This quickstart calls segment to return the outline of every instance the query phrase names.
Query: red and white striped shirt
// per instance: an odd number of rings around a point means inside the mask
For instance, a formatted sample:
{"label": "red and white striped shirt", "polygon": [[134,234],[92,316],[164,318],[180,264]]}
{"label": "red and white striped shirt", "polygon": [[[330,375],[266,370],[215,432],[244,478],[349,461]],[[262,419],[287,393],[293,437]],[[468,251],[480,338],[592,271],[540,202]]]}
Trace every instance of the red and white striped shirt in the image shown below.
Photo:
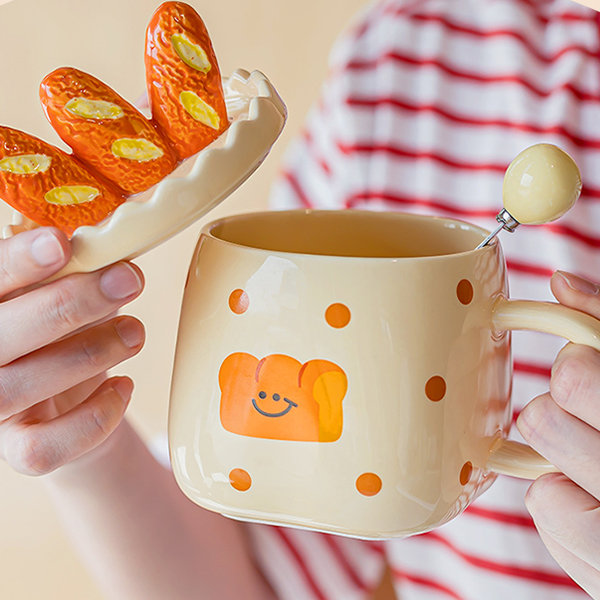
{"label": "red and white striped shirt", "polygon": [[[541,141],[556,143],[572,155],[581,168],[585,189],[576,207],[555,224],[522,227],[514,234],[502,233],[513,298],[550,299],[548,277],[558,268],[598,280],[600,271],[600,104],[599,20],[595,12],[565,0],[383,0],[368,7],[332,52],[330,75],[302,135],[290,149],[285,169],[272,194],[275,207],[361,208],[392,210],[456,217],[492,228],[502,203],[502,178],[507,165],[525,147]],[[523,501],[528,482],[502,477],[460,517],[433,532],[381,544],[291,529],[249,525],[262,568],[283,600],[366,598],[376,585],[385,560],[391,565],[397,594],[404,600],[507,600],[573,600],[588,597],[553,561],[538,536]],[[535,333],[516,333],[513,338],[515,369],[513,402],[517,412],[533,397],[547,391],[550,366],[563,341]]]}

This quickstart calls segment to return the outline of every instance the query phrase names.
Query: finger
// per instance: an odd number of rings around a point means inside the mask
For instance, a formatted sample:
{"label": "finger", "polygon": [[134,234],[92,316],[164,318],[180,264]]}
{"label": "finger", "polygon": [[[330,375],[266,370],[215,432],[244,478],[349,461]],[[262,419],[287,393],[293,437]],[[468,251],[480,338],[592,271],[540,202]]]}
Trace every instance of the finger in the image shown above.
{"label": "finger", "polygon": [[550,393],[555,402],[562,408],[571,414],[586,422],[596,429],[600,430],[600,380],[600,353],[590,347],[574,344],[569,344],[562,349],[553,365],[550,386]]}
{"label": "finger", "polygon": [[143,285],[143,277],[139,268],[127,263],[119,263],[105,269],[92,273],[72,275],[51,283],[12,300],[0,304],[0,332],[2,332],[2,342],[0,346],[0,366],[8,363],[69,334],[88,324],[99,320],[133,299],[141,292]]}
{"label": "finger", "polygon": [[[82,402],[108,378],[107,372],[103,372],[74,386],[61,393],[51,397],[53,408],[52,413],[48,413],[43,420],[48,420],[67,412]],[[35,409],[37,405],[34,405],[31,410]]]}
{"label": "finger", "polygon": [[132,392],[133,384],[127,377],[109,379],[103,384],[86,400],[68,412],[49,421],[28,425],[22,424],[9,429],[3,437],[5,459],[12,468],[21,473],[31,475],[39,475],[46,474],[92,450],[106,440],[122,420]]}
{"label": "finger", "polygon": [[119,314],[119,310],[115,310],[110,313],[97,320],[87,323],[81,327],[69,333],[55,341],[60,341],[61,339],[65,339],[71,336],[110,321],[117,317]]}
{"label": "finger", "polygon": [[526,495],[525,503],[537,526],[550,536],[563,548],[595,569],[600,569],[600,539],[597,534],[600,529],[600,502],[562,474],[550,474],[541,477],[531,485]]}
{"label": "finger", "polygon": [[549,393],[533,399],[521,412],[517,421],[518,429],[529,444],[572,480],[595,497],[600,498],[600,472],[597,467],[600,462],[600,433],[592,427],[564,410],[555,403]]}
{"label": "finger", "polygon": [[545,546],[556,561],[571,578],[584,590],[593,598],[600,598],[600,572],[574,555],[564,548],[542,529],[538,528],[538,532]]}
{"label": "finger", "polygon": [[37,228],[0,241],[0,297],[43,280],[56,272],[66,264],[70,257],[70,245],[64,233],[55,228]]}
{"label": "finger", "polygon": [[144,339],[143,324],[131,317],[122,317],[83,332],[34,352],[0,369],[0,418],[6,418],[21,412],[45,399],[70,389],[81,382],[100,374],[134,355],[141,349]]}
{"label": "finger", "polygon": [[570,273],[558,271],[553,274],[551,281],[551,288],[554,295],[561,304],[580,310],[596,318],[600,318],[600,289],[597,284],[588,280]]}
{"label": "finger", "polygon": [[3,431],[14,424],[25,423],[31,424],[41,421],[47,421],[60,415],[67,412],[82,402],[107,379],[107,373],[102,373],[74,386],[62,393],[50,397],[11,417],[0,422],[0,437]]}

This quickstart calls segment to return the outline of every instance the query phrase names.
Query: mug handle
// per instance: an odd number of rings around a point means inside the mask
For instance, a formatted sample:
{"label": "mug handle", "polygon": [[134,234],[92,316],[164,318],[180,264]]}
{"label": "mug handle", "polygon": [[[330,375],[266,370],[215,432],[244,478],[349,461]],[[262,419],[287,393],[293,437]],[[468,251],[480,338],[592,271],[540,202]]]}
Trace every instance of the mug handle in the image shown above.
{"label": "mug handle", "polygon": [[[591,316],[574,309],[569,308],[557,303],[520,300],[509,300],[500,296],[492,308],[492,324],[495,331],[520,330],[529,330],[553,334],[565,338],[573,343],[586,345],[600,351],[600,321]],[[560,471],[528,445],[510,440],[500,439],[492,446],[485,469],[498,473],[528,479],[534,479],[543,474]]]}

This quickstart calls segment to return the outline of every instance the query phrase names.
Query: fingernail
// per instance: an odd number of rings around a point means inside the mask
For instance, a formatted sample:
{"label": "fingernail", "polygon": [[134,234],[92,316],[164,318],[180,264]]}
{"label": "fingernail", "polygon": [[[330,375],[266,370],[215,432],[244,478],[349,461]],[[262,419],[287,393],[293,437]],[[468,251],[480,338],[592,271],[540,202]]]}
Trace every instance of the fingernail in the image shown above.
{"label": "fingernail", "polygon": [[572,274],[561,271],[555,272],[561,277],[572,290],[591,295],[597,295],[599,292],[599,287],[593,283],[587,280]]}
{"label": "fingernail", "polygon": [[143,326],[138,322],[132,319],[121,319],[115,323],[115,328],[119,336],[125,345],[129,348],[134,348],[138,346],[142,343],[144,336]]}
{"label": "fingernail", "polygon": [[64,259],[64,252],[62,246],[57,238],[50,231],[42,231],[34,240],[31,245],[31,255],[35,262],[41,267],[48,267],[56,264],[60,262]]}
{"label": "fingernail", "polygon": [[112,389],[116,391],[119,395],[124,403],[129,402],[133,389],[133,385],[132,381],[126,378],[121,378],[116,380],[112,384]]}
{"label": "fingernail", "polygon": [[103,273],[100,279],[100,287],[105,296],[112,300],[121,300],[137,293],[140,291],[142,284],[141,280],[137,273],[132,267],[125,263],[119,263]]}

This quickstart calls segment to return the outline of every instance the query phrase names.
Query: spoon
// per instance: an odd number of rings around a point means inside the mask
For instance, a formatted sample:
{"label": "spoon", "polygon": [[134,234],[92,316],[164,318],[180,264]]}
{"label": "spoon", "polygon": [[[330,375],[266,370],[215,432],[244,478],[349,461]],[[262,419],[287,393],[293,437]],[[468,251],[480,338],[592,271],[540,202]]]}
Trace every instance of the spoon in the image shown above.
{"label": "spoon", "polygon": [[576,164],[570,156],[554,144],[540,143],[527,148],[517,155],[506,170],[503,182],[503,208],[496,218],[499,225],[476,249],[486,246],[502,229],[512,233],[521,224],[539,224],[551,222],[562,216],[574,205],[580,194],[582,186],[580,173]]}

